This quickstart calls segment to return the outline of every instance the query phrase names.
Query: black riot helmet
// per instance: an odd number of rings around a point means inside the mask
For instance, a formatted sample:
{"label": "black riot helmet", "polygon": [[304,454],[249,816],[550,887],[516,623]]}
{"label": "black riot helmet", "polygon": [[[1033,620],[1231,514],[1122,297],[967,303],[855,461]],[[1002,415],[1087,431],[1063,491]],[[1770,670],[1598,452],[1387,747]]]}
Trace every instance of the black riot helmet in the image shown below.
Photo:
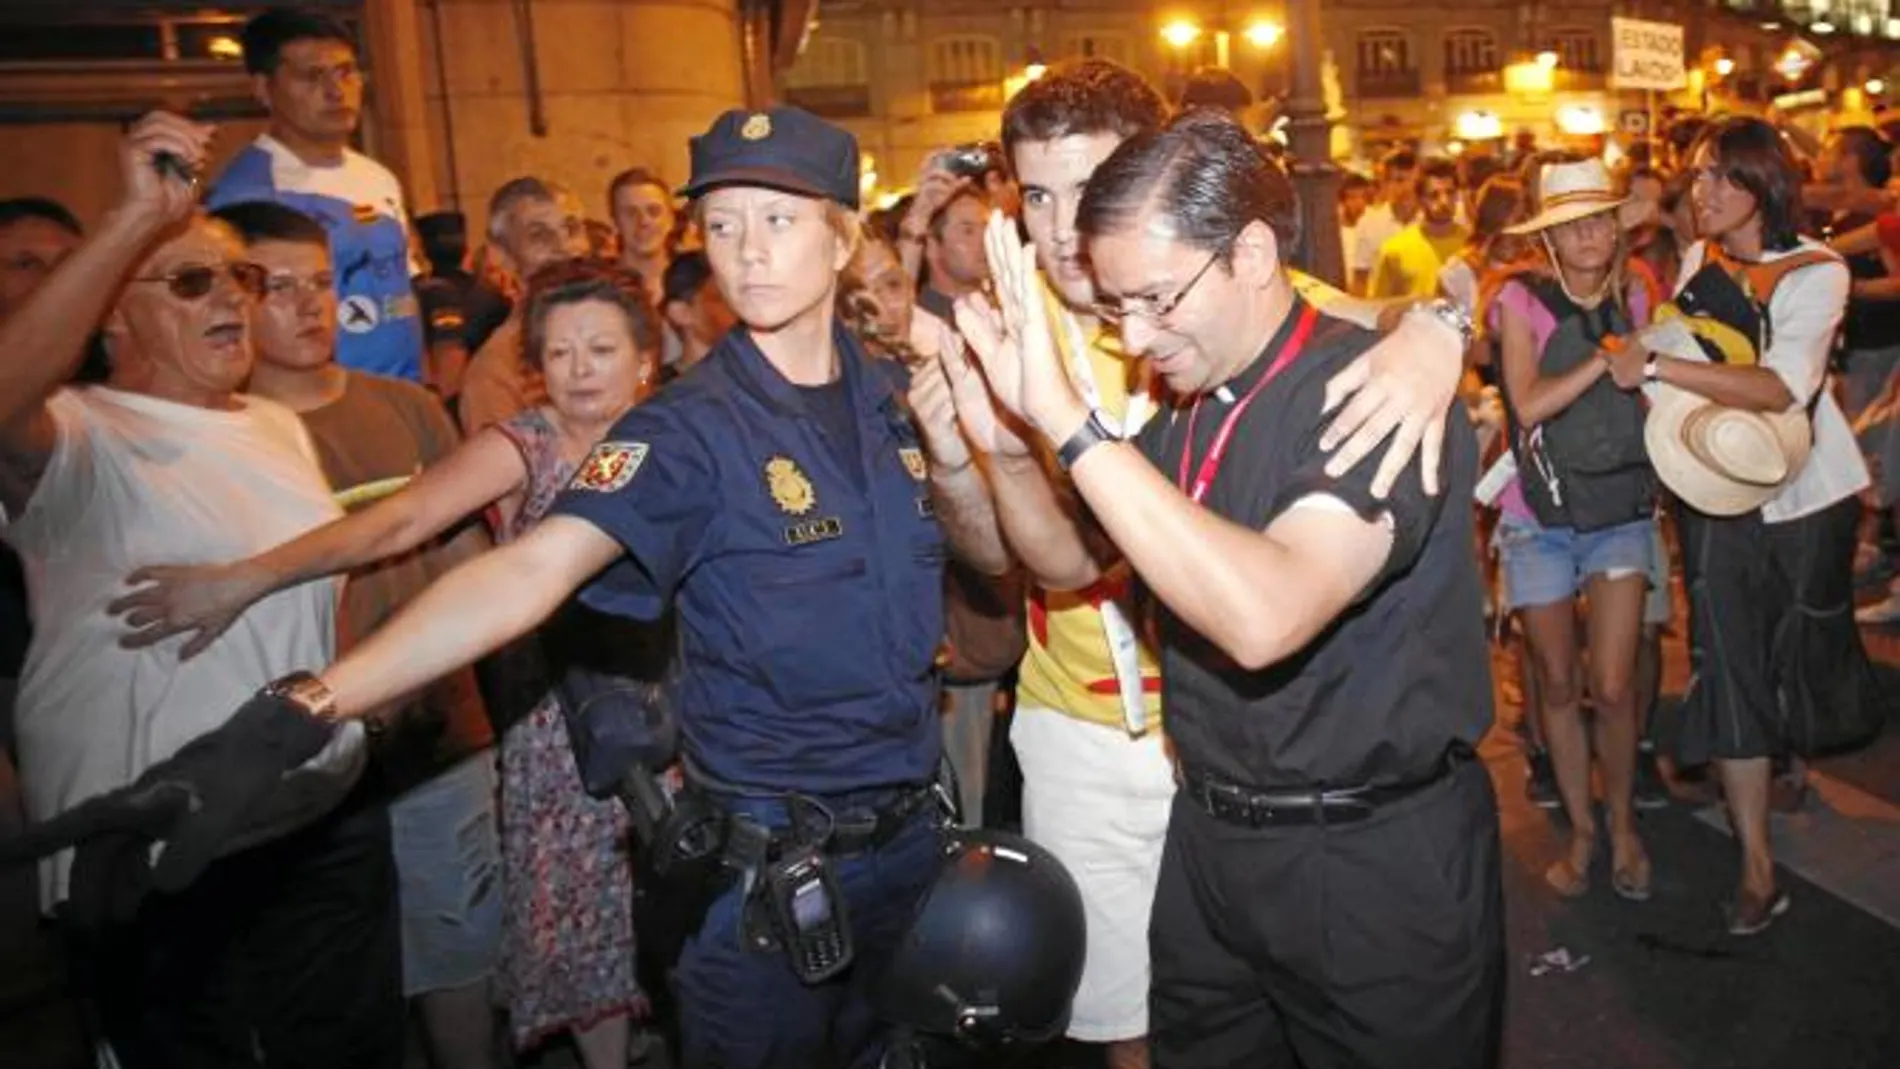
{"label": "black riot helmet", "polygon": [[1085,953],[1085,920],[1081,898],[1073,878],[1051,853],[1019,836],[990,830],[952,830],[947,841],[948,855],[936,881],[923,899],[911,927],[895,951],[882,990],[882,1011],[915,1050],[911,1063],[993,1065],[1064,1033],[1072,999],[1080,982]]}

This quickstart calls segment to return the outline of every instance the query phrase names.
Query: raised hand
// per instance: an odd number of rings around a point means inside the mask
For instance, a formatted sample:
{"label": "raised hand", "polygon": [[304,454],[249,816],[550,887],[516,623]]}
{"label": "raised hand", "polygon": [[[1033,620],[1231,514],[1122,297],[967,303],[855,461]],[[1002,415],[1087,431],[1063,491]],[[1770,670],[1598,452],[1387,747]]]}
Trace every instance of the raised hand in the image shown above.
{"label": "raised hand", "polygon": [[155,226],[165,226],[188,217],[198,204],[197,179],[185,179],[162,167],[159,158],[164,155],[195,176],[204,167],[215,128],[166,112],[151,112],[133,124],[121,144],[119,155],[124,194],[120,205],[123,211]]}
{"label": "raised hand", "polygon": [[1068,434],[1086,417],[1086,410],[1064,366],[1043,295],[1033,247],[1021,241],[1012,222],[1000,212],[993,212],[986,233],[986,250],[998,307],[971,296],[958,301],[957,323],[979,360],[991,390],[1003,407],[1050,437]]}
{"label": "raised hand", "polygon": [[1018,419],[1000,410],[982,373],[972,361],[959,336],[946,326],[939,349],[940,361],[964,434],[975,447],[987,453],[1015,456],[1028,455],[1030,447],[1024,435],[1027,430]]}
{"label": "raised hand", "polygon": [[129,575],[127,584],[139,588],[107,605],[107,613],[122,617],[131,630],[120,639],[120,646],[130,649],[149,647],[176,634],[191,633],[191,637],[179,651],[181,661],[198,655],[229,628],[236,618],[265,592],[240,565],[205,565],[201,566],[157,566],[142,568]]}

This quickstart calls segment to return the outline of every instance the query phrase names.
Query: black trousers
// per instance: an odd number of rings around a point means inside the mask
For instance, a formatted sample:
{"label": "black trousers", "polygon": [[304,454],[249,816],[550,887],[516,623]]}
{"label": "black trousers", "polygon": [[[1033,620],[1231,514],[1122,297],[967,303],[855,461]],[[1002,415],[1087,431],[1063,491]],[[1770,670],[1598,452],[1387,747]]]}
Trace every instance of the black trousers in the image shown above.
{"label": "black trousers", "polygon": [[1155,1069],[1277,1069],[1484,1069],[1497,1064],[1501,1025],[1504,955],[1499,829],[1492,786],[1482,765],[1468,761],[1443,780],[1357,824],[1251,830],[1219,822],[1182,796],[1174,804],[1151,922],[1151,1056]]}
{"label": "black trousers", "polygon": [[308,829],[216,862],[183,893],[148,897],[133,925],[103,933],[75,934],[75,963],[104,1033],[124,1069],[226,1069],[230,1067],[397,1069],[402,1065],[404,1034],[397,885],[385,807],[351,803]]}
{"label": "black trousers", "polygon": [[1689,596],[1692,682],[1682,707],[1678,760],[1693,767],[1714,759],[1744,759],[1825,752],[1865,742],[1881,729],[1885,702],[1853,617],[1852,562],[1861,506],[1858,498],[1849,498],[1808,516],[1782,523],[1764,524],[1758,511],[1735,517],[1710,517],[1684,507],[1679,513],[1686,587]]}

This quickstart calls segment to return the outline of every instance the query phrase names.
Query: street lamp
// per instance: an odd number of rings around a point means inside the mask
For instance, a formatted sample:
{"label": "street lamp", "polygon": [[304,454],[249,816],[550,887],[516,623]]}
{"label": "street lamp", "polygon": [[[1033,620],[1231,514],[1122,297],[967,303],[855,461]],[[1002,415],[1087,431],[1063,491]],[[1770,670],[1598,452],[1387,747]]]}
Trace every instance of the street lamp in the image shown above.
{"label": "street lamp", "polygon": [[[1322,85],[1321,57],[1324,51],[1318,12],[1319,0],[1286,0],[1288,26],[1259,18],[1243,26],[1242,36],[1253,48],[1269,49],[1288,37],[1304,46],[1290,49],[1291,91],[1283,106],[1289,149],[1289,171],[1300,202],[1302,238],[1293,258],[1308,273],[1336,284],[1345,283],[1337,210],[1339,172],[1331,162],[1331,134]],[[1203,27],[1185,18],[1166,22],[1159,30],[1164,41],[1177,50],[1185,50],[1200,39]],[[1217,66],[1229,69],[1231,36],[1225,18],[1214,20],[1213,29]]]}

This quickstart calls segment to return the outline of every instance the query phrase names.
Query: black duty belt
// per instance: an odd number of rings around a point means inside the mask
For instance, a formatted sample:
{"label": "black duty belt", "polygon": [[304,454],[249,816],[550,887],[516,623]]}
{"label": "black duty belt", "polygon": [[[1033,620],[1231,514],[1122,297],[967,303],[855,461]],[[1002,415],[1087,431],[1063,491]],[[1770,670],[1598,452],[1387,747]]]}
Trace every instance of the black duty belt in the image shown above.
{"label": "black duty belt", "polygon": [[[897,837],[924,809],[939,804],[941,793],[933,784],[895,788],[887,797],[875,803],[843,804],[835,799],[795,794],[782,795],[771,800],[783,812],[783,819],[766,821],[728,809],[727,857],[739,869],[777,857],[785,848],[805,844],[818,844],[828,855],[851,856],[875,852]],[[715,797],[713,805],[726,810]]]}
{"label": "black duty belt", "polygon": [[1448,752],[1427,775],[1398,783],[1341,788],[1326,787],[1265,790],[1231,782],[1214,775],[1183,768],[1179,777],[1181,792],[1203,811],[1222,822],[1250,828],[1350,824],[1369,818],[1379,809],[1417,793],[1445,779],[1471,755],[1462,749]]}

